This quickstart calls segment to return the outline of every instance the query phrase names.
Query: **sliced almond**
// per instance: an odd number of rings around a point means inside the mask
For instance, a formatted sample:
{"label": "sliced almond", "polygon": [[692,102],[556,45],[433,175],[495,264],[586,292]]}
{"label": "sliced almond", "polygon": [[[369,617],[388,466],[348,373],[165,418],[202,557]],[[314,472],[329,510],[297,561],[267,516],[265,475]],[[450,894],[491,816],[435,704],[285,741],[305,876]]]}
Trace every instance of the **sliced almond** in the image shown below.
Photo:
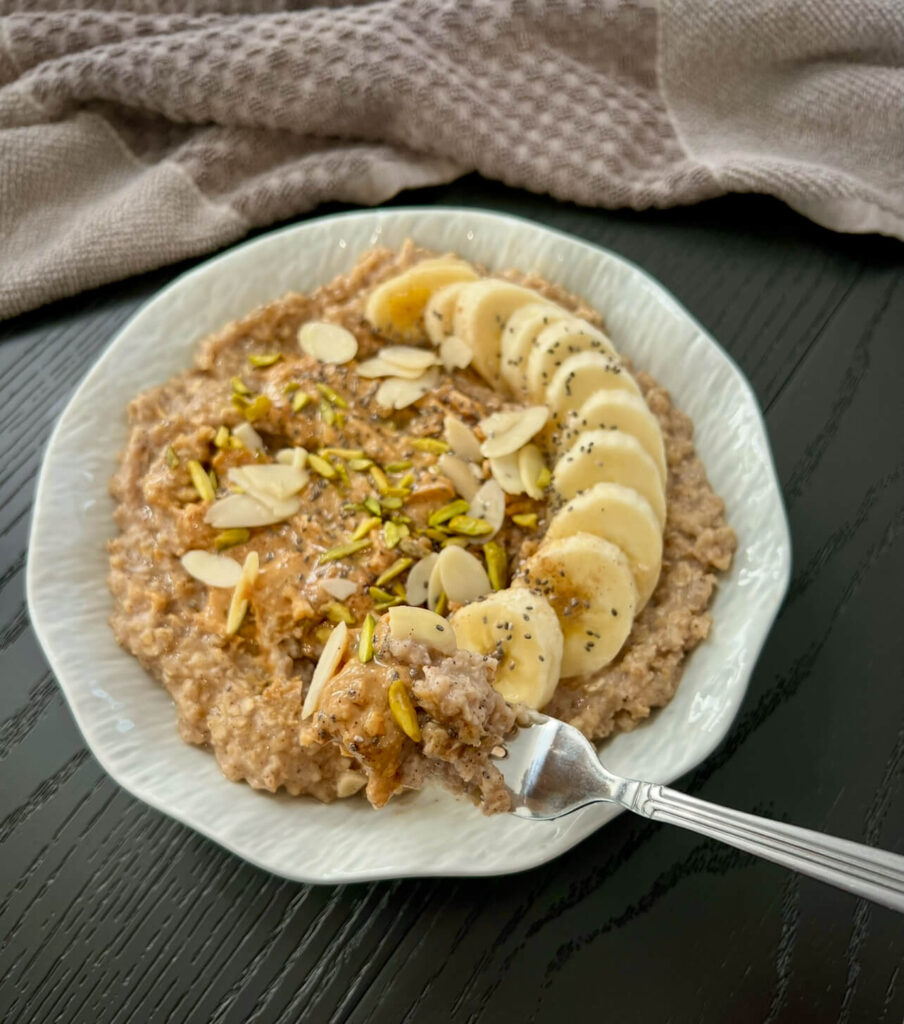
{"label": "sliced almond", "polygon": [[295,514],[301,506],[301,499],[295,497],[282,502],[265,503],[248,494],[231,494],[211,504],[204,519],[208,524],[218,529],[245,528],[268,525],[279,522]]}
{"label": "sliced almond", "polygon": [[357,793],[366,783],[367,779],[363,772],[351,770],[345,770],[336,778],[336,794],[339,799],[345,799]]}
{"label": "sliced almond", "polygon": [[309,475],[305,470],[289,465],[276,464],[254,465],[229,468],[228,479],[260,500],[266,500],[269,505],[269,499],[284,501],[299,492],[308,483]]}
{"label": "sliced almond", "polygon": [[302,707],[301,720],[310,717],[317,708],[324,686],[335,673],[346,651],[348,642],[348,628],[345,622],[340,622],[332,631],[314,670],[309,688]]}
{"label": "sliced almond", "polygon": [[358,586],[354,581],[339,577],[328,577],[319,581],[321,589],[331,596],[341,601],[343,601],[358,591]]}
{"label": "sliced almond", "polygon": [[446,477],[451,481],[457,492],[461,497],[470,502],[474,495],[478,491],[479,484],[471,470],[470,466],[463,459],[449,453],[444,453],[437,461],[437,469],[440,474]]}
{"label": "sliced almond", "polygon": [[241,576],[241,565],[231,557],[213,554],[199,550],[190,550],[182,557],[181,563],[189,575],[210,587],[221,588],[232,588],[236,586]]}
{"label": "sliced almond", "polygon": [[538,482],[540,475],[546,464],[542,452],[535,444],[527,444],[518,453],[518,465],[520,477],[523,484],[523,489],[531,498],[541,499],[544,493]]}
{"label": "sliced almond", "polygon": [[275,457],[277,462],[282,465],[288,465],[293,466],[298,469],[304,468],[307,460],[308,453],[306,449],[300,446],[296,447],[282,449],[277,452]]}
{"label": "sliced almond", "polygon": [[446,654],[453,654],[457,648],[454,634],[447,620],[427,609],[400,605],[389,609],[390,634],[397,640],[409,640],[420,643]]}
{"label": "sliced almond", "polygon": [[356,367],[357,374],[363,378],[370,379],[383,377],[388,378],[401,378],[413,380],[422,376],[424,372],[422,368],[407,370],[378,356],[362,362]]}
{"label": "sliced almond", "polygon": [[481,446],[481,453],[488,458],[510,454],[519,450],[546,424],[549,414],[549,409],[545,406],[531,406],[515,410],[509,410],[492,414],[478,424],[487,438]]}
{"label": "sliced almond", "polygon": [[401,378],[390,378],[384,381],[377,390],[376,397],[377,403],[385,407],[396,409],[402,409],[414,403],[432,390],[439,381],[439,372],[437,368],[433,367],[416,380],[412,380]]}
{"label": "sliced almond", "polygon": [[423,373],[427,368],[438,364],[439,360],[434,352],[414,346],[397,345],[384,347],[380,352],[380,358],[396,367],[398,372],[403,375],[407,372]]}
{"label": "sliced almond", "polygon": [[353,359],[357,353],[358,343],[354,335],[346,329],[338,325],[324,322],[310,322],[303,325],[298,332],[298,342],[301,349],[307,355],[324,363],[338,364],[345,363]]}
{"label": "sliced almond", "polygon": [[406,600],[409,605],[416,606],[422,606],[427,600],[430,575],[439,557],[438,553],[432,553],[423,557],[410,568],[406,583]]}
{"label": "sliced almond", "polygon": [[480,443],[471,429],[462,420],[448,413],[444,419],[444,437],[455,455],[472,462],[477,462],[481,461]]}
{"label": "sliced almond", "polygon": [[441,342],[439,350],[440,358],[446,370],[450,372],[454,369],[463,369],[470,365],[473,358],[473,352],[469,345],[461,339],[454,335],[450,335]]}
{"label": "sliced almond", "polygon": [[478,539],[482,542],[489,540],[502,526],[505,514],[505,495],[501,487],[495,479],[490,479],[480,487],[470,502],[469,516],[482,519],[491,525],[492,533],[483,535]]}
{"label": "sliced almond", "polygon": [[242,422],[234,428],[232,432],[234,437],[238,439],[249,451],[255,452],[264,450],[264,444],[262,438],[249,422]]}
{"label": "sliced almond", "polygon": [[428,581],[427,608],[434,612],[439,603],[443,590],[441,571],[437,555],[437,560],[433,562]]}
{"label": "sliced almond", "polygon": [[227,636],[236,633],[240,627],[248,610],[251,595],[259,570],[259,557],[256,551],[251,551],[247,554],[240,571],[240,577],[234,589],[227,616],[226,631]]}
{"label": "sliced almond", "polygon": [[525,489],[522,480],[519,464],[519,453],[513,453],[508,455],[491,458],[489,462],[492,475],[506,493],[514,495],[524,493]]}
{"label": "sliced almond", "polygon": [[450,601],[465,604],[475,600],[491,592],[492,586],[482,563],[473,555],[461,547],[450,545],[440,553],[437,566],[443,589]]}

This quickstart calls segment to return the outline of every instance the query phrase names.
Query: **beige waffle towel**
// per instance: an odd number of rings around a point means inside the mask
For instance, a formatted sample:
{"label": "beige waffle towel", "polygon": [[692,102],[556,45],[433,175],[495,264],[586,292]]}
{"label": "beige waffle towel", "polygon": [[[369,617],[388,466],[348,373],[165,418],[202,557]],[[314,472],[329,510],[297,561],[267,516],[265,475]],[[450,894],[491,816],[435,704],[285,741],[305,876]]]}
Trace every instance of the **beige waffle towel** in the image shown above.
{"label": "beige waffle towel", "polygon": [[0,317],[89,287],[223,246],[255,227],[290,217],[329,199],[374,205],[407,188],[447,182],[468,171],[588,205],[644,207],[684,204],[733,191],[769,193],[832,229],[904,236],[904,12],[901,0],[397,0],[341,4],[242,0],[0,0]]}

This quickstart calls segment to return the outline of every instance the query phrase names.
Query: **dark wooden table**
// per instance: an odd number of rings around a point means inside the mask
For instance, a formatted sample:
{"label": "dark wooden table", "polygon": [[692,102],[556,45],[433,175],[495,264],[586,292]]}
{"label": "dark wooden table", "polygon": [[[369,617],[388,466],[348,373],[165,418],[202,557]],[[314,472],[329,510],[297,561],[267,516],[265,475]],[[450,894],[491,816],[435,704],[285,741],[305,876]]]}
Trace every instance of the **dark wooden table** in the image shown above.
{"label": "dark wooden table", "polygon": [[[83,373],[135,309],[186,266],[177,266],[109,286],[0,325],[0,844],[0,1019],[20,1024],[55,1021],[118,1022],[556,1022],[575,1018],[623,1022],[900,1022],[904,1016],[904,917],[673,828],[624,815],[554,862],[521,875],[481,880],[423,880],[313,888],[270,877],[132,798],[108,778],[87,750],[29,627],[24,598],[24,566],[34,479],[50,427]],[[788,599],[757,666],[739,718],[722,748],[678,785],[705,798],[904,852],[904,765],[902,437],[904,422],[904,246],[888,240],[829,234],[767,198],[734,197],[686,210],[639,214],[581,209],[469,178],[448,187],[404,196],[399,202],[454,203],[519,213],[610,247],[641,264],[670,288],[734,356],[748,375],[765,411],[791,522],[795,569]]]}

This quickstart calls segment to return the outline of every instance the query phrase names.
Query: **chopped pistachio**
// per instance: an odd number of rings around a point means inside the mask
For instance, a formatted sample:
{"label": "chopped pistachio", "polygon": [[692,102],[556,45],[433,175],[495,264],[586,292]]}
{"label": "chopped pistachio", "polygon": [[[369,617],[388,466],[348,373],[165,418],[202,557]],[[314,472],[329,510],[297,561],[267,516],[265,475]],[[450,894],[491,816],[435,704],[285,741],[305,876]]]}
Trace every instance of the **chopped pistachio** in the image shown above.
{"label": "chopped pistachio", "polygon": [[466,537],[460,536],[446,536],[441,544],[441,547],[455,546],[466,547],[468,542]]}
{"label": "chopped pistachio", "polygon": [[531,529],[536,529],[538,518],[537,513],[531,512],[533,513],[526,513],[516,514],[511,517],[513,522],[524,528]]}
{"label": "chopped pistachio", "polygon": [[340,410],[335,412],[335,425],[337,428],[341,428],[345,426],[346,420],[346,414]]}
{"label": "chopped pistachio", "polygon": [[406,489],[411,488],[414,483],[415,479],[413,474],[409,472],[400,480],[398,486]]}
{"label": "chopped pistachio", "polygon": [[211,468],[208,472],[208,477],[214,492],[215,493],[218,487],[218,481],[217,476],[215,471]]}
{"label": "chopped pistachio", "polygon": [[342,484],[346,487],[350,487],[350,480],[344,463],[340,460],[334,460],[333,465]]}
{"label": "chopped pistachio", "polygon": [[323,552],[318,559],[318,564],[324,564],[331,561],[339,560],[354,554],[371,546],[371,542],[369,538],[363,538],[342,544],[336,546]]}
{"label": "chopped pistachio", "polygon": [[298,382],[294,381],[290,381],[285,385],[283,389],[283,393],[287,395],[292,394],[298,390],[301,386]]}
{"label": "chopped pistachio", "polygon": [[221,449],[229,446],[231,434],[228,427],[221,425],[218,429],[214,438],[214,444],[216,447]]}
{"label": "chopped pistachio", "polygon": [[376,583],[378,587],[390,582],[407,569],[413,564],[413,558],[403,557],[398,559],[394,562],[377,578]]}
{"label": "chopped pistachio", "polygon": [[396,510],[402,508],[402,500],[400,497],[393,495],[388,495],[381,498],[381,504],[385,509]]}
{"label": "chopped pistachio", "polygon": [[305,406],[309,404],[312,400],[311,396],[305,392],[296,390],[292,400],[292,412],[300,412]]}
{"label": "chopped pistachio", "polygon": [[176,468],[179,464],[179,458],[171,445],[168,445],[165,450],[165,460],[170,468]]}
{"label": "chopped pistachio", "polygon": [[404,603],[404,598],[400,597],[394,597],[389,601],[375,603],[374,607],[374,611],[381,612]]}
{"label": "chopped pistachio", "polygon": [[413,742],[417,743],[421,742],[421,733],[415,708],[402,679],[397,679],[389,685],[388,700],[391,714],[397,725]]}
{"label": "chopped pistachio", "polygon": [[249,401],[247,397],[239,393],[234,393],[231,397],[231,404],[237,409],[242,412],[247,408]]}
{"label": "chopped pistachio", "polygon": [[412,523],[411,518],[405,515],[401,514],[395,514],[390,517],[391,521],[397,524],[403,524],[407,525]]}
{"label": "chopped pistachio", "polygon": [[400,581],[396,580],[392,585],[392,590],[394,594],[403,599],[406,598],[406,589],[404,585]]}
{"label": "chopped pistachio", "polygon": [[259,368],[269,367],[279,361],[282,357],[281,353],[277,352],[276,353],[256,354],[249,354],[248,359],[249,363],[254,367]]}
{"label": "chopped pistachio", "polygon": [[333,632],[334,627],[325,623],[314,630],[314,635],[318,642],[324,645]]}
{"label": "chopped pistachio", "polygon": [[192,482],[202,501],[213,501],[215,497],[215,491],[210,479],[198,460],[189,460],[188,467]]}
{"label": "chopped pistachio", "polygon": [[318,382],[314,385],[320,393],[330,404],[343,409],[348,409],[348,402],[330,386],[322,382]]}
{"label": "chopped pistachio", "polygon": [[412,464],[410,461],[404,460],[386,463],[384,468],[387,473],[401,473],[411,468]]}
{"label": "chopped pistachio", "polygon": [[245,542],[250,539],[250,530],[246,528],[231,528],[222,531],[215,536],[214,541],[214,545],[217,550],[223,550]]}
{"label": "chopped pistachio", "polygon": [[387,548],[391,549],[398,545],[399,542],[402,538],[401,527],[397,524],[390,522],[386,522],[383,526],[383,539]]}
{"label": "chopped pistachio", "polygon": [[393,601],[396,595],[385,590],[378,586],[375,585],[368,588],[368,592],[375,602],[382,603]]}
{"label": "chopped pistachio", "polygon": [[361,504],[349,502],[345,502],[341,507],[342,514],[348,514],[362,511],[365,507]]}
{"label": "chopped pistachio", "polygon": [[427,527],[423,532],[425,536],[432,540],[441,542],[448,536],[440,529]]}
{"label": "chopped pistachio", "polygon": [[551,481],[551,473],[548,467],[544,466],[538,475],[537,480],[537,486],[542,490],[546,489],[549,485]]}
{"label": "chopped pistachio", "polygon": [[414,438],[411,443],[414,448],[418,450],[435,454],[443,454],[450,451],[450,445],[446,442],[439,439],[431,438]]}
{"label": "chopped pistachio", "polygon": [[507,584],[508,560],[505,548],[493,541],[483,544],[483,550],[489,579],[492,587],[496,591],[504,589]]}
{"label": "chopped pistachio", "polygon": [[251,389],[244,383],[240,377],[234,376],[231,380],[232,389],[234,393],[239,395],[248,396],[252,394]]}
{"label": "chopped pistachio", "polygon": [[370,458],[351,458],[348,462],[348,467],[355,471],[362,471],[367,469],[374,464]]}
{"label": "chopped pistachio", "polygon": [[318,454],[325,457],[334,456],[339,457],[346,460],[358,458],[362,458],[364,454],[363,450],[359,449],[354,449],[334,447],[320,448]]}
{"label": "chopped pistachio", "polygon": [[322,420],[329,426],[335,425],[336,418],[336,414],[332,406],[327,401],[323,400],[319,404],[319,413]]}
{"label": "chopped pistachio", "polygon": [[386,496],[399,499],[404,499],[410,497],[411,493],[410,489],[405,487],[390,487],[385,491]]}
{"label": "chopped pistachio", "polygon": [[382,494],[386,493],[389,488],[389,482],[384,472],[379,466],[374,465],[369,468],[369,472],[379,492]]}
{"label": "chopped pistachio", "polygon": [[244,415],[248,422],[254,422],[267,415],[271,407],[271,400],[265,395],[258,395],[248,403],[244,410]]}
{"label": "chopped pistachio", "polygon": [[368,613],[365,618],[361,628],[358,647],[358,655],[360,662],[367,663],[373,659],[374,653],[374,647],[373,643],[376,621],[373,615]]}
{"label": "chopped pistachio", "polygon": [[350,624],[354,624],[354,617],[346,605],[338,601],[330,601],[322,606],[321,610],[328,620],[336,624],[343,622]]}
{"label": "chopped pistachio", "polygon": [[356,528],[352,535],[352,540],[356,541],[366,536],[376,527],[380,527],[383,521],[378,517],[371,517],[361,521]]}
{"label": "chopped pistachio", "polygon": [[480,536],[494,532],[491,524],[484,519],[465,515],[456,515],[448,523],[449,528],[458,533],[464,534],[468,536]]}
{"label": "chopped pistachio", "polygon": [[374,496],[369,496],[363,501],[363,507],[373,515],[378,517],[382,515],[382,509],[378,500]]}
{"label": "chopped pistachio", "polygon": [[327,479],[334,479],[337,475],[335,467],[325,459],[312,453],[308,455],[307,463],[310,468],[323,477]]}
{"label": "chopped pistachio", "polygon": [[440,616],[444,615],[448,606],[448,597],[445,591],[441,591],[437,600],[435,611]]}
{"label": "chopped pistachio", "polygon": [[470,505],[465,499],[457,499],[433,512],[429,517],[428,522],[429,526],[435,527],[439,526],[457,516],[465,514],[469,511]]}

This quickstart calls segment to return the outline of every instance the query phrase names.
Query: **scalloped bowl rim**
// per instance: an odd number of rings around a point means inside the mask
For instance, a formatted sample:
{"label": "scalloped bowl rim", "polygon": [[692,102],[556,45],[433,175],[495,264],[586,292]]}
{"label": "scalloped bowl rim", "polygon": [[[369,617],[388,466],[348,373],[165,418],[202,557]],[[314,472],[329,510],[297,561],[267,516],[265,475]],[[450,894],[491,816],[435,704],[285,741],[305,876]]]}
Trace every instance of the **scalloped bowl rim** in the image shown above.
{"label": "scalloped bowl rim", "polygon": [[[106,638],[98,627],[106,579],[97,579],[97,549],[92,549],[93,586],[66,581],[59,565],[78,556],[79,531],[62,529],[74,509],[91,528],[90,512],[67,501],[57,477],[75,471],[71,432],[80,430],[112,383],[120,411],[135,392],[115,376],[129,362],[128,346],[157,320],[164,322],[179,308],[193,310],[201,294],[229,281],[225,304],[253,278],[258,290],[289,272],[277,261],[286,248],[320,238],[328,265],[350,265],[363,239],[399,244],[403,236],[503,268],[520,263],[487,257],[502,250],[534,253],[533,266],[550,279],[580,292],[582,276],[589,272],[600,290],[617,287],[608,306],[584,292],[607,320],[627,325],[615,342],[631,357],[638,318],[652,338],[648,354],[664,361],[654,374],[665,387],[680,392],[679,406],[695,399],[693,385],[678,386],[678,361],[663,354],[673,331],[733,396],[730,408],[742,437],[734,452],[757,483],[755,522],[770,537],[767,546],[751,554],[769,564],[741,566],[755,531],[741,532],[735,565],[723,580],[714,607],[714,635],[692,654],[676,698],[644,725],[605,744],[607,765],[626,774],[633,764],[645,766],[644,777],[666,784],[704,761],[725,738],[741,704],[755,663],[787,590],[791,564],[790,534],[764,422],[752,388],[735,362],[667,290],[637,265],[602,247],[519,217],[457,207],[403,207],[332,215],[281,228],[234,247],[179,276],[146,303],[122,327],[80,383],[51,433],[40,472],[29,541],[27,593],[32,625],[87,744],[106,772],[128,792],[267,871],[301,882],[339,883],[414,876],[486,876],[522,871],[547,862],[581,841],[621,811],[612,805],[594,805],[557,822],[527,822],[506,815],[489,818],[444,792],[431,790],[399,799],[380,812],[265,794],[231,783],[219,774],[211,754],[175,741],[190,755],[183,758],[170,746],[171,757],[195,778],[203,776],[200,799],[186,800],[178,784],[171,787],[142,763],[153,747],[134,743],[135,721],[120,716],[133,697],[95,684],[93,657],[79,626],[104,647],[112,635],[105,621]],[[138,699],[153,703],[154,744],[170,744],[176,719],[167,696],[128,654],[108,652],[117,669],[98,669],[107,682],[138,670],[149,690]],[[745,643],[720,652],[733,655],[728,670],[720,660],[702,677],[706,645],[723,644],[725,610],[744,586],[760,603],[737,627]],[[126,429],[122,423],[117,442],[102,440],[91,454],[100,464],[79,471],[89,480],[90,503],[100,502]],[[747,513],[747,503],[731,508],[732,470],[715,486],[728,500],[730,523]],[[272,836],[274,807],[281,822],[294,828],[299,843]],[[186,336],[177,343],[188,367],[199,336]],[[235,823],[208,811],[208,804],[227,807],[242,819]],[[90,614],[72,607],[73,602],[101,602]],[[706,694],[714,670],[726,688]],[[297,266],[298,276],[312,273],[313,256]],[[709,473],[706,446],[720,443],[713,433],[700,448]],[[397,852],[387,857],[379,844],[389,839]],[[693,416],[699,434],[709,414]],[[656,735],[662,751],[648,755]],[[671,744],[661,734],[668,728],[676,734]],[[151,374],[143,387],[163,382]],[[332,843],[333,857],[317,846]],[[210,330],[239,314],[224,315]],[[695,742],[683,752],[676,749],[691,738]],[[213,322],[201,307],[200,321]],[[264,818],[271,823],[264,843]],[[271,299],[288,289],[276,286]]]}

